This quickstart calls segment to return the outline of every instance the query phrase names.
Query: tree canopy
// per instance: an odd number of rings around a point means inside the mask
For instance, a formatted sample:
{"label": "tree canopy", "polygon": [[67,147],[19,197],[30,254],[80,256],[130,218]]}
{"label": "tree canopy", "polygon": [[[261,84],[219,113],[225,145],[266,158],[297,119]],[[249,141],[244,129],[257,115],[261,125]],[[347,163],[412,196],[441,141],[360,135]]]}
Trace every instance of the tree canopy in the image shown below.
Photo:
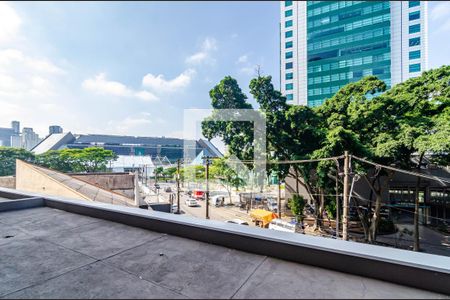
{"label": "tree canopy", "polygon": [[[345,150],[354,155],[367,158],[373,161],[409,169],[418,167],[411,157],[428,155],[431,160],[447,166],[450,162],[450,65],[436,69],[424,72],[418,77],[412,78],[389,89],[386,84],[375,76],[369,76],[343,86],[340,90],[320,106],[315,108],[287,104],[285,97],[273,87],[271,76],[258,76],[250,81],[250,92],[266,119],[268,159],[287,160],[330,157],[341,156]],[[335,197],[319,197],[314,195],[334,194],[335,175],[337,166],[333,160],[318,163],[300,164],[268,165],[268,172],[275,171],[281,179],[288,175],[306,180],[297,182],[305,187],[316,204],[317,218],[321,217],[321,210],[334,207]],[[235,122],[203,122],[202,127],[204,135],[209,139],[216,137],[222,138],[228,149],[229,153],[241,159],[252,159],[252,128]],[[221,109],[238,108],[251,108],[236,80],[227,75],[210,93],[212,107],[217,114]],[[387,172],[378,172],[375,177],[369,173],[370,167],[359,164],[354,167],[368,182],[375,197],[375,214],[368,209],[368,214],[359,216],[367,226],[368,239],[374,239],[376,235],[383,184],[380,180],[380,176],[392,176]],[[370,202],[360,204],[370,206]]]}
{"label": "tree canopy", "polygon": [[3,147],[3,145],[0,149],[0,176],[8,176],[15,175],[16,165],[16,159],[27,161],[33,161],[34,157],[33,153],[21,148]]}

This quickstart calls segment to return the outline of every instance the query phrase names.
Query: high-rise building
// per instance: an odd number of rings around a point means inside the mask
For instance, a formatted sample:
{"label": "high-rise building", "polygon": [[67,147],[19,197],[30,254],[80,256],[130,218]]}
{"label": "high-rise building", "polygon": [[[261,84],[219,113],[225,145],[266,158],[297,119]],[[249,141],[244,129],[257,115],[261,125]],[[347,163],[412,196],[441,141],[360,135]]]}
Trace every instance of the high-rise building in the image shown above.
{"label": "high-rise building", "polygon": [[31,150],[34,147],[41,141],[38,135],[38,134],[35,133],[32,128],[30,128],[24,127],[22,133],[21,147],[27,150]]}
{"label": "high-rise building", "polygon": [[20,131],[20,122],[16,121],[12,121],[11,124],[11,128],[0,128],[0,146],[17,147],[17,138],[21,138],[19,137]]}
{"label": "high-rise building", "polygon": [[11,127],[16,135],[20,134],[20,122],[18,121],[12,121],[11,123]]}
{"label": "high-rise building", "polygon": [[51,125],[53,126],[49,126],[49,135],[53,134],[62,133],[63,133],[63,131],[62,127],[61,127],[57,125]]}
{"label": "high-rise building", "polygon": [[280,46],[281,80],[281,91],[287,97],[288,103],[312,106],[320,105],[345,85],[358,80],[365,76],[374,75],[385,82],[389,87],[419,75],[428,68],[427,27],[427,1],[281,1]]}

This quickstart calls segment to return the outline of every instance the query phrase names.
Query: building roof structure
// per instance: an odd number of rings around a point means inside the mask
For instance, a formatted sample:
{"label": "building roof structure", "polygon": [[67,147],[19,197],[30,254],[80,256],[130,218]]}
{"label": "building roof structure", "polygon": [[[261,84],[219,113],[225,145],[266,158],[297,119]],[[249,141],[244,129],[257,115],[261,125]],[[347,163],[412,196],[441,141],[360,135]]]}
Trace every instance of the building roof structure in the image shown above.
{"label": "building roof structure", "polygon": [[65,144],[73,142],[76,138],[69,132],[67,133],[54,133],[49,135],[34,147],[30,150],[34,153],[37,154],[42,154],[48,151],[53,150],[58,150],[62,148]]}
{"label": "building roof structure", "polygon": [[74,143],[79,144],[89,144],[93,143],[98,144],[123,145],[161,145],[177,145],[182,147],[184,140],[178,138],[156,137],[150,137],[128,136],[112,135],[90,134],[81,134],[76,136],[78,137]]}

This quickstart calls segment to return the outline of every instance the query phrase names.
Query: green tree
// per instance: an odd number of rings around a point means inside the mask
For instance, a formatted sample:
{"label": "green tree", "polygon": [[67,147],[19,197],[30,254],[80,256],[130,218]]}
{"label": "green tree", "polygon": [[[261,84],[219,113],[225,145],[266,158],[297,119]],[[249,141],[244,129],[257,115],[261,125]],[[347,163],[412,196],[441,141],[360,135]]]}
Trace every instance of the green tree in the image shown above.
{"label": "green tree", "polygon": [[205,166],[199,165],[185,165],[184,167],[180,169],[180,178],[183,182],[188,181],[194,181],[205,180]]}
{"label": "green tree", "polygon": [[294,194],[290,200],[289,198],[289,204],[290,208],[296,219],[298,223],[298,221],[302,222],[303,220],[303,214],[304,208],[306,203],[304,198],[302,196],[295,194]]}
{"label": "green tree", "polygon": [[[432,161],[447,165],[450,161],[449,154],[450,146],[449,129],[450,111],[450,66],[444,66],[440,68],[423,72],[421,76],[413,78],[395,86],[379,98],[384,103],[393,103],[392,108],[385,106],[383,108],[393,111],[395,127],[383,134],[381,150],[387,149],[391,155],[394,151],[396,159],[395,164],[402,167],[420,172],[425,157]],[[414,237],[414,250],[419,252],[419,193],[421,178],[417,177],[415,192]],[[413,155],[417,159],[411,159]]]}
{"label": "green tree", "polygon": [[87,172],[93,172],[106,171],[108,163],[112,161],[117,159],[117,155],[111,150],[107,150],[103,148],[99,147],[88,147],[90,148],[85,148],[78,152],[74,152],[74,157],[78,162],[81,167],[82,171]]}
{"label": "green tree", "polygon": [[172,179],[174,178],[177,171],[177,167],[167,167],[169,168],[165,168],[162,173],[165,178],[172,178]]}
{"label": "green tree", "polygon": [[163,167],[157,167],[154,169],[154,173],[155,181],[158,181],[158,177],[159,179],[163,173],[164,169]]}
{"label": "green tree", "polygon": [[77,149],[71,149],[53,150],[36,156],[36,164],[62,172],[99,172],[106,171],[108,164],[117,158],[117,156],[113,151],[104,149],[100,147],[89,147],[91,148]]}
{"label": "green tree", "polygon": [[[36,155],[35,163],[45,167],[63,172],[75,172],[73,171],[80,168],[74,164],[74,160],[68,159],[68,155],[69,149],[63,150],[51,150],[39,155]],[[65,156],[61,155],[63,151],[67,154]]]}
{"label": "green tree", "polygon": [[10,147],[6,147],[0,146],[0,176],[8,176],[15,175],[16,169],[16,159],[18,159],[30,162],[34,161],[34,154],[24,149]]}
{"label": "green tree", "polygon": [[213,108],[213,114],[210,118],[206,118],[202,123],[202,134],[209,140],[216,137],[221,138],[228,147],[229,152],[235,154],[239,159],[244,160],[253,159],[253,125],[251,122],[237,121],[210,121],[215,118],[226,115],[232,119],[235,114],[226,114],[222,109],[251,109],[253,106],[246,101],[247,97],[240,88],[236,80],[230,76],[227,76],[209,92],[211,100],[211,104]]}
{"label": "green tree", "polygon": [[211,179],[215,179],[227,190],[229,197],[230,204],[232,204],[232,188],[238,189],[246,184],[245,183],[244,179],[239,176],[236,171],[229,167],[226,163],[226,158],[221,158],[217,159],[214,159],[212,164],[210,168],[210,175]]}
{"label": "green tree", "polygon": [[[315,151],[312,158],[321,158],[339,156],[345,151],[357,156],[364,157],[377,161],[383,160],[374,151],[374,146],[380,133],[385,132],[380,128],[384,128],[391,118],[383,112],[376,96],[386,90],[386,84],[374,76],[368,76],[359,81],[348,84],[342,88],[322,105],[316,109],[322,122],[322,126],[327,133],[321,148]],[[370,166],[359,166],[358,171],[371,188],[370,199],[375,194],[375,210],[372,214],[372,201],[362,202],[362,199],[354,199],[357,204],[357,209],[364,231],[366,239],[370,242],[375,241],[382,200],[382,193],[383,185],[380,178],[386,173],[378,172],[373,178],[369,178]],[[336,164],[332,161],[323,161],[317,164],[317,179],[319,187],[319,194],[332,194],[327,191],[332,191],[329,187],[333,186],[329,176]],[[328,207],[332,207],[331,203],[335,201],[334,197],[330,197],[327,202],[325,195],[320,202],[317,216],[322,215],[328,201]]]}

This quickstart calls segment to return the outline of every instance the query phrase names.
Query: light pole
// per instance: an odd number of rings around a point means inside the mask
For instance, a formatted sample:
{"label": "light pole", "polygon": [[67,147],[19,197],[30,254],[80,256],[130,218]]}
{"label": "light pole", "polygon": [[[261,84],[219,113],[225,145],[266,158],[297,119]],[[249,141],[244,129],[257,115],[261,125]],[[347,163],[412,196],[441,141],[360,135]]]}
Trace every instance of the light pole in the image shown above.
{"label": "light pole", "polygon": [[278,213],[280,220],[281,218],[281,182],[279,174],[278,176]]}
{"label": "light pole", "polygon": [[177,172],[176,176],[177,182],[177,214],[180,214],[180,159],[178,159],[177,162]]}
{"label": "light pole", "polygon": [[206,190],[205,194],[206,200],[205,206],[206,204],[206,219],[209,219],[209,166],[210,162],[209,158],[211,157],[207,156],[206,157],[206,168],[205,172],[206,182]]}
{"label": "light pole", "polygon": [[349,200],[349,156],[348,151],[344,151],[344,177],[343,198],[343,235],[342,239],[344,240],[348,240],[348,220],[349,206],[348,208]]}

